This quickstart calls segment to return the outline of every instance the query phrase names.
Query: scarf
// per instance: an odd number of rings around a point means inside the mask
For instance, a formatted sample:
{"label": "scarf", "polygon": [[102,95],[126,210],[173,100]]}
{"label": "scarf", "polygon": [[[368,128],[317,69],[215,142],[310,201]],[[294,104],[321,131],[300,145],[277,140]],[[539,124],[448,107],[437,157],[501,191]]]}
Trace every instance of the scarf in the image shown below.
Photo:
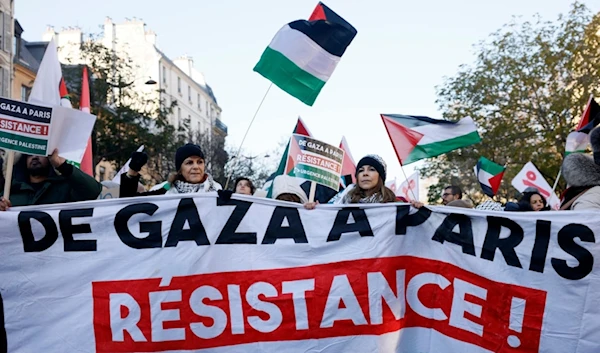
{"label": "scarf", "polygon": [[208,174],[206,180],[202,183],[197,184],[193,184],[178,180],[174,182],[171,188],[167,193],[172,194],[196,193],[199,192],[210,192],[219,190],[216,185],[216,184],[211,176]]}
{"label": "scarf", "polygon": [[[368,197],[361,198],[358,202],[359,203],[382,203],[383,198],[381,194],[380,193],[376,193]],[[344,197],[342,203],[347,204],[351,202],[351,198],[350,193],[347,193]]]}
{"label": "scarf", "polygon": [[580,196],[588,190],[595,186],[580,186],[578,187],[571,187],[566,190],[565,191],[562,196],[563,199],[561,205],[561,210],[568,210],[578,197]]}

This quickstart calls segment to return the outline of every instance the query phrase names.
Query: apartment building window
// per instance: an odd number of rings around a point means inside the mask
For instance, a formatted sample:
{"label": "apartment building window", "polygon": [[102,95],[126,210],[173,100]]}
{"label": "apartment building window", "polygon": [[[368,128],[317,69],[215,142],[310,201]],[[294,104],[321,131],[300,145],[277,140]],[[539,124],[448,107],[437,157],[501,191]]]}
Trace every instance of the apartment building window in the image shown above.
{"label": "apartment building window", "polygon": [[1,49],[7,52],[11,51],[12,44],[11,46],[11,40],[12,36],[10,32],[11,24],[11,15],[0,11],[0,14],[2,25],[0,28],[2,37],[2,45]]}
{"label": "apartment building window", "polygon": [[0,67],[0,96],[9,98],[9,73],[7,69],[3,67]]}
{"label": "apartment building window", "polygon": [[188,100],[191,104],[192,101],[191,96],[191,87],[192,86],[188,85]]}
{"label": "apartment building window", "polygon": [[200,94],[197,94],[197,106],[199,111],[203,110],[201,108],[201,98]]}
{"label": "apartment building window", "polygon": [[179,76],[177,79],[178,92],[181,96],[182,91],[181,88],[181,79]]}
{"label": "apartment building window", "polygon": [[206,113],[208,117],[209,111],[209,104],[207,100],[205,103]]}
{"label": "apartment building window", "polygon": [[167,85],[167,74],[166,67],[164,66],[162,66],[162,81],[164,85]]}
{"label": "apartment building window", "polygon": [[25,102],[28,100],[29,95],[31,91],[31,88],[27,86],[23,85],[21,87],[21,100]]}
{"label": "apartment building window", "polygon": [[6,39],[5,23],[6,17],[4,12],[2,11],[0,11],[0,49],[4,50],[5,46]]}

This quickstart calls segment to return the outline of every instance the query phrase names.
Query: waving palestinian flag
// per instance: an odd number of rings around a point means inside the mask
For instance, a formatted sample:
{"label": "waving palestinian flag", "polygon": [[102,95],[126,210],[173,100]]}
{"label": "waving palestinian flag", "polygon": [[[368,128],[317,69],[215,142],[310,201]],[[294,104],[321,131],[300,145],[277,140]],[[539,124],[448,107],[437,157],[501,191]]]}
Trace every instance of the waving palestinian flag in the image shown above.
{"label": "waving palestinian flag", "polygon": [[593,128],[597,126],[600,122],[600,105],[595,100],[593,96],[591,96],[583,113],[576,129],[567,136],[565,150],[565,156],[571,153],[584,152],[586,151],[589,145],[589,134]]}
{"label": "waving palestinian flag", "polygon": [[286,92],[308,105],[312,106],[321,90],[331,76],[344,52],[357,34],[356,29],[341,17],[322,3],[319,3],[308,20],[297,20],[286,25],[277,33],[263,53],[254,70],[272,82]]}
{"label": "waving palestinian flag", "polygon": [[415,116],[391,114],[382,114],[381,116],[400,163],[404,165],[410,163],[423,159],[437,156],[459,148],[465,147],[480,142],[481,140],[474,122],[471,118],[464,118],[457,122],[454,122],[421,116]]}
{"label": "waving palestinian flag", "polygon": [[493,197],[498,191],[506,168],[491,161],[485,157],[481,157],[474,169],[478,180],[484,193],[488,196]]}

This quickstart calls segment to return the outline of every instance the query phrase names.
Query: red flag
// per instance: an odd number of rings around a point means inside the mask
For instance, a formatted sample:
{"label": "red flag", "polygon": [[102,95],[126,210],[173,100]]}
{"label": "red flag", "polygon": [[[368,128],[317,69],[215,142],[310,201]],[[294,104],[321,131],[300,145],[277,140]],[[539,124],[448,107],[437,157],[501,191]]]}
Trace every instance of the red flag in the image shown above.
{"label": "red flag", "polygon": [[413,150],[423,136],[423,134],[408,128],[382,115],[381,114],[382,119],[394,148],[401,166],[403,162]]}
{"label": "red flag", "polygon": [[[82,85],[80,101],[80,110],[85,112],[90,113],[90,98],[88,78],[88,71],[86,66],[83,66],[83,72]],[[92,151],[92,147],[91,136],[88,140],[87,146],[82,160],[81,162],[80,169],[87,174],[94,177],[93,164]]]}
{"label": "red flag", "polygon": [[353,183],[356,183],[355,170],[356,172],[356,164],[352,156],[347,142],[344,136],[342,140],[339,147],[344,151],[344,157],[342,165],[342,174],[341,172],[342,177],[346,175],[351,175]]}

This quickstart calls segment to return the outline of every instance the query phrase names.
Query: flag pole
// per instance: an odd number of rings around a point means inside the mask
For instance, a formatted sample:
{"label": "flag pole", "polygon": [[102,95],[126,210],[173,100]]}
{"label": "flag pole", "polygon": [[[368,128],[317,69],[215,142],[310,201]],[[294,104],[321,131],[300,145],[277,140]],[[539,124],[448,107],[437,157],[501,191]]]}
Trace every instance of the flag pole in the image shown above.
{"label": "flag pole", "polygon": [[224,189],[227,189],[230,180],[239,161],[239,158],[243,144],[255,119],[263,104],[270,90],[273,85],[272,81],[266,91],[255,112],[245,133],[238,149],[234,157],[235,161],[231,171],[228,176]]}
{"label": "flag pole", "polygon": [[11,150],[8,150],[7,161],[5,180],[4,190],[3,197],[5,200],[9,200],[12,180],[13,168],[14,166],[15,152]]}
{"label": "flag pole", "polygon": [[403,168],[402,162],[401,164],[400,162],[401,168],[401,170],[409,187],[409,191],[411,192],[414,201],[418,201],[413,190],[410,187],[410,181],[409,181],[407,176]]}
{"label": "flag pole", "polygon": [[555,190],[560,179],[562,171],[562,168],[560,168],[558,173],[553,186],[552,190],[552,194],[555,194]]}

